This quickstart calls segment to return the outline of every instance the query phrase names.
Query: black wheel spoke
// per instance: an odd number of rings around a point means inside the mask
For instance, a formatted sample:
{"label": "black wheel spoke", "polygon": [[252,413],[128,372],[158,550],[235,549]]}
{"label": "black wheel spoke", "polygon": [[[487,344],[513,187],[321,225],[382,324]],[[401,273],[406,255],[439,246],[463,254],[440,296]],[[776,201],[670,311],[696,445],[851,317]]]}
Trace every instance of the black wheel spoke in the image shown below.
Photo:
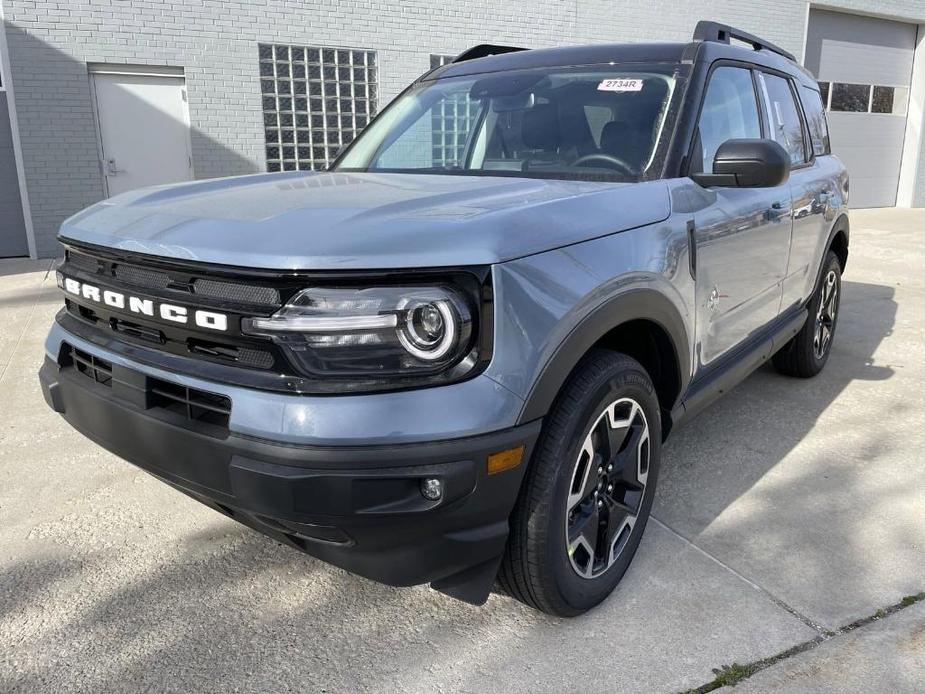
{"label": "black wheel spoke", "polygon": [[610,426],[606,417],[600,422],[599,427],[603,427],[606,431],[606,436],[608,444],[606,460],[613,461],[628,444],[628,438],[632,435],[632,430],[630,426],[624,426],[617,422],[618,426]]}
{"label": "black wheel spoke", "polygon": [[607,505],[608,511],[608,516],[607,523],[602,532],[603,538],[601,556],[609,558],[615,543],[619,541],[625,533],[627,528],[631,529],[636,517],[635,513],[629,513],[624,506],[617,504],[611,500]]}
{"label": "black wheel spoke", "polygon": [[632,399],[624,398],[615,402],[600,415],[585,439],[573,472],[567,505],[566,536],[570,561],[578,574],[587,578],[594,578],[608,569],[619,555],[640,510],[645,491],[648,466],[648,425],[641,407]]}
{"label": "black wheel spoke", "polygon": [[593,573],[601,529],[600,507],[594,498],[574,509],[568,528],[568,549],[569,555],[574,564],[578,565],[582,574],[588,576]]}
{"label": "black wheel spoke", "polygon": [[831,338],[834,327],[838,304],[839,287],[837,274],[834,270],[830,270],[824,279],[820,291],[819,303],[816,315],[813,337],[813,350],[817,359],[822,359],[825,355],[831,342]]}

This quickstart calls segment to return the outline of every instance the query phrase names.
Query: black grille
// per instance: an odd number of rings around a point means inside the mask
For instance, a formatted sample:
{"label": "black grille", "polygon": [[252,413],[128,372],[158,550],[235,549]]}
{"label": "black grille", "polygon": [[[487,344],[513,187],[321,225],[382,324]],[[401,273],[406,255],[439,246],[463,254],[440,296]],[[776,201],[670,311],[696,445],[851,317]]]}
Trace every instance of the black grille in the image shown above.
{"label": "black grille", "polygon": [[112,364],[80,350],[70,347],[69,356],[74,367],[78,372],[92,379],[96,382],[107,387],[111,387],[112,383]]}
{"label": "black grille", "polygon": [[190,337],[187,341],[188,348],[191,353],[219,361],[231,362],[242,366],[263,369],[269,369],[274,365],[275,359],[272,353],[261,349],[217,343]]}
{"label": "black grille", "polygon": [[95,258],[82,254],[72,252],[68,252],[68,262],[78,269],[88,273],[94,274],[98,272],[100,267],[100,261]]}
{"label": "black grille", "polygon": [[273,287],[247,284],[203,278],[196,278],[191,283],[185,282],[180,283],[172,282],[170,275],[166,272],[132,265],[116,264],[113,268],[113,274],[117,279],[126,284],[147,289],[160,290],[169,289],[187,292],[195,295],[238,304],[248,304],[264,306],[278,306],[280,302],[280,292]]}
{"label": "black grille", "polygon": [[272,286],[196,276],[197,271],[179,270],[170,270],[127,263],[68,249],[67,267],[89,274],[111,276],[128,286],[157,291],[169,290],[237,304],[278,307],[281,301],[279,288]]}
{"label": "black grille", "polygon": [[149,378],[149,387],[153,397],[152,406],[163,408],[186,416],[189,421],[202,422],[227,428],[231,409],[231,402],[227,397],[215,394],[153,378]]}
{"label": "black grille", "polygon": [[113,271],[116,278],[127,284],[152,289],[166,289],[169,282],[169,276],[165,273],[138,267],[119,264],[115,266]]}
{"label": "black grille", "polygon": [[233,302],[275,306],[280,303],[280,296],[278,290],[273,287],[250,285],[205,279],[196,279],[193,283],[193,292],[198,295],[211,297]]}
{"label": "black grille", "polygon": [[[145,383],[144,389],[147,394],[147,409],[159,408],[183,417],[187,422],[207,424],[227,429],[231,410],[231,402],[228,397],[184,386],[152,377],[145,377],[121,366],[123,372],[130,372]],[[114,373],[112,364],[93,355],[66,344],[60,362],[61,367],[73,366],[76,372],[105,387],[114,388]]]}

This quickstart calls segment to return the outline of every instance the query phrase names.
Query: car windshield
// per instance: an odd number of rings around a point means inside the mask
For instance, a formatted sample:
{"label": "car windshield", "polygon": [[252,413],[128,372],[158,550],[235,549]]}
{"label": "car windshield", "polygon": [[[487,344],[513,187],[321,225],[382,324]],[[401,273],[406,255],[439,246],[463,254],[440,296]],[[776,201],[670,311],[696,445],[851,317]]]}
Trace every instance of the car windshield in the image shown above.
{"label": "car windshield", "polygon": [[471,175],[498,175],[589,180],[636,181],[657,176],[657,154],[666,138],[666,117],[678,78],[673,65],[606,66],[534,69],[423,81],[406,90],[370,125],[333,166],[334,170]]}

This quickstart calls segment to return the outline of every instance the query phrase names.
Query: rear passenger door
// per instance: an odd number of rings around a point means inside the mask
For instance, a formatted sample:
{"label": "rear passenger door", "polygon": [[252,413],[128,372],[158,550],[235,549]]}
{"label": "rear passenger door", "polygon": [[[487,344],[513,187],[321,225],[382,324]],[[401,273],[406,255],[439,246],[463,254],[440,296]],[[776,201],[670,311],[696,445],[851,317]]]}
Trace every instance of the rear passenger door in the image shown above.
{"label": "rear passenger door", "polygon": [[838,180],[840,165],[829,153],[828,136],[820,94],[808,88],[797,86],[792,79],[778,74],[759,72],[759,83],[770,135],[790,152],[792,164],[790,184],[793,207],[793,227],[789,261],[783,285],[781,311],[785,312],[802,303],[811,294],[828,237],[828,230],[834,219],[832,204],[840,185]]}
{"label": "rear passenger door", "polygon": [[[697,260],[696,297],[696,325],[699,367],[708,367],[776,319],[780,310],[781,285],[787,269],[791,231],[791,201],[789,185],[785,184],[771,188],[714,187],[707,189],[710,204],[695,214],[694,240]],[[713,69],[708,79],[691,156],[690,172],[711,173],[714,155],[721,144],[730,139],[762,138],[764,131],[755,78],[749,67],[723,64]]]}

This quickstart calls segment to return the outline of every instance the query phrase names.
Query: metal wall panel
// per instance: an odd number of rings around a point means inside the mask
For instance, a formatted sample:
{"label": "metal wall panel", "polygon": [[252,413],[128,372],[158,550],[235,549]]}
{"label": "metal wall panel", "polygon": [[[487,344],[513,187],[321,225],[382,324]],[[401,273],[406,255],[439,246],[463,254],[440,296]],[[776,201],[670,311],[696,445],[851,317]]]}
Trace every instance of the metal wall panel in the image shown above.
{"label": "metal wall panel", "polygon": [[28,255],[28,247],[17,173],[15,162],[6,93],[0,90],[0,257],[7,257]]}

